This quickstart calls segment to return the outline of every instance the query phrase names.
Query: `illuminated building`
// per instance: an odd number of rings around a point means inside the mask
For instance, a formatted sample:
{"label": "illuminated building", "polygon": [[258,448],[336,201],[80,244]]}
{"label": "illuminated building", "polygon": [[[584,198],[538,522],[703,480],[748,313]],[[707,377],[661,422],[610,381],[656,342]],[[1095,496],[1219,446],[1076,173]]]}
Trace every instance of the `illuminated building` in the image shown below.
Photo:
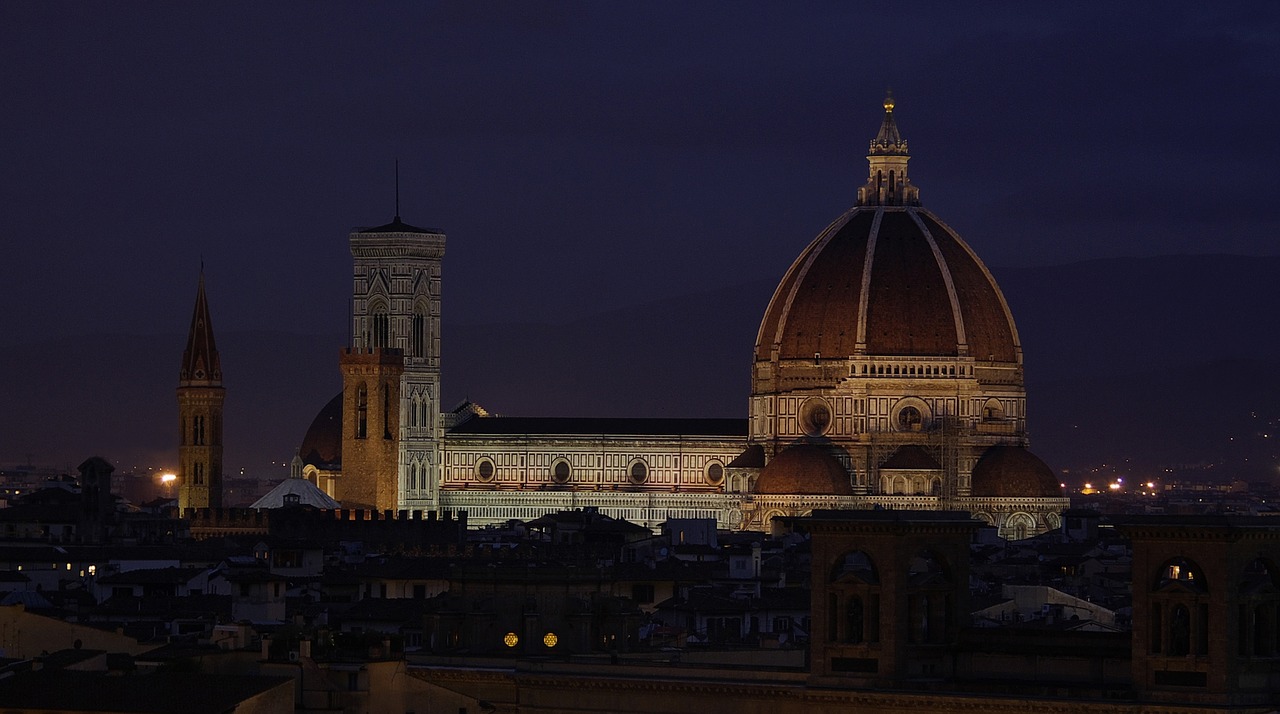
{"label": "illuminated building", "polygon": [[222,504],[222,467],[223,455],[222,432],[223,403],[225,397],[219,356],[212,327],[202,271],[200,276],[194,310],[186,347],[184,351],[177,392],[180,425],[178,485],[179,508],[219,508]]}
{"label": "illuminated building", "polygon": [[919,190],[908,178],[909,155],[888,98],[881,128],[869,147],[869,175],[851,208],[814,239],[787,270],[764,314],[755,345],[749,419],[558,419],[491,416],[473,403],[443,414],[440,408],[440,281],[445,235],[400,221],[350,233],[354,272],[350,344],[341,356],[344,390],[317,416],[302,444],[303,476],[350,509],[466,510],[473,525],[534,518],[548,512],[590,506],[610,515],[654,526],[667,518],[713,517],[722,528],[765,529],[774,516],[802,516],[817,508],[896,508],[968,510],[1014,539],[1056,528],[1068,503],[1053,472],[1028,450],[1021,346],[1015,323],[996,282],[971,248],[947,225],[920,205]]}

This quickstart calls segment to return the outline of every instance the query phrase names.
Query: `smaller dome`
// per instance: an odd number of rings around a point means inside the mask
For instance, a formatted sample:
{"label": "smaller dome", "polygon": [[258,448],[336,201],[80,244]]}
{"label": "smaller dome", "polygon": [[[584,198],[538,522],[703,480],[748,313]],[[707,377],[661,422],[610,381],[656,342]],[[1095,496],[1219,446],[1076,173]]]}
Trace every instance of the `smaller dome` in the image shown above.
{"label": "smaller dome", "polygon": [[847,471],[837,459],[825,450],[813,445],[799,445],[787,449],[777,455],[764,466],[756,482],[754,492],[758,494],[777,495],[853,495],[852,489]]}
{"label": "smaller dome", "polygon": [[340,392],[319,411],[308,429],[298,452],[305,463],[323,469],[332,469],[340,466],[342,458],[342,393]]}
{"label": "smaller dome", "polygon": [[996,445],[986,450],[973,469],[971,480],[971,495],[975,497],[1020,498],[1059,498],[1063,495],[1060,483],[1052,471],[1041,459],[1023,447],[1004,445]]}

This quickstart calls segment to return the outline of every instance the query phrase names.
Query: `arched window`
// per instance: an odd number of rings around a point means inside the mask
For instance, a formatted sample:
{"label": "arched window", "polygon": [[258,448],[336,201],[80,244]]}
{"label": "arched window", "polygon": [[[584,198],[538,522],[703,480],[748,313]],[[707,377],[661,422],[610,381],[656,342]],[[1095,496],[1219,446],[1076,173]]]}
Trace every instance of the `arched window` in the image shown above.
{"label": "arched window", "polygon": [[846,599],[845,614],[845,633],[844,642],[851,644],[861,644],[864,640],[864,609],[861,597],[852,594]]}
{"label": "arched window", "polygon": [[411,332],[412,357],[423,357],[427,355],[427,318],[425,306],[417,305],[412,319]]}
{"label": "arched window", "polygon": [[908,568],[907,579],[908,641],[919,643],[940,643],[945,642],[952,625],[950,575],[941,558],[930,551],[920,551],[912,559]]}
{"label": "arched window", "polygon": [[921,430],[923,423],[923,417],[920,410],[914,406],[905,406],[898,413],[897,423],[899,430],[906,431],[917,431]]}
{"label": "arched window", "polygon": [[376,348],[385,348],[390,346],[390,326],[389,315],[385,312],[375,312],[372,316],[372,346]]}

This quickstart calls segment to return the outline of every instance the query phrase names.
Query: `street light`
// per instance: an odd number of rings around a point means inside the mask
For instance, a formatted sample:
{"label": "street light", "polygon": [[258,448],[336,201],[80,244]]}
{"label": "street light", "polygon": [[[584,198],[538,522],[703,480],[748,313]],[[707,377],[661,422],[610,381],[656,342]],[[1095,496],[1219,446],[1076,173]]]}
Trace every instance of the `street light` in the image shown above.
{"label": "street light", "polygon": [[170,473],[163,473],[160,478],[165,491],[165,498],[172,498],[172,487],[177,478],[176,474]]}

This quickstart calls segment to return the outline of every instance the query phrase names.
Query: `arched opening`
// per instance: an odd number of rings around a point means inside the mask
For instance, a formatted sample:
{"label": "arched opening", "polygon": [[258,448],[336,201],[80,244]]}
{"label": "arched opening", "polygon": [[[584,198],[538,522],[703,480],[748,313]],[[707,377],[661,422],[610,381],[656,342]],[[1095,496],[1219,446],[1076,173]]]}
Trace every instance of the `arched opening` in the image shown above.
{"label": "arched opening", "polygon": [[880,604],[879,577],[874,563],[867,553],[860,551],[850,551],[838,557],[830,570],[827,618],[828,642],[858,645],[879,642],[880,626]]}
{"label": "arched opening", "polygon": [[907,580],[908,641],[914,643],[941,643],[946,641],[948,632],[953,626],[951,615],[952,596],[949,571],[941,557],[929,551],[920,551],[912,559],[908,567]]}

